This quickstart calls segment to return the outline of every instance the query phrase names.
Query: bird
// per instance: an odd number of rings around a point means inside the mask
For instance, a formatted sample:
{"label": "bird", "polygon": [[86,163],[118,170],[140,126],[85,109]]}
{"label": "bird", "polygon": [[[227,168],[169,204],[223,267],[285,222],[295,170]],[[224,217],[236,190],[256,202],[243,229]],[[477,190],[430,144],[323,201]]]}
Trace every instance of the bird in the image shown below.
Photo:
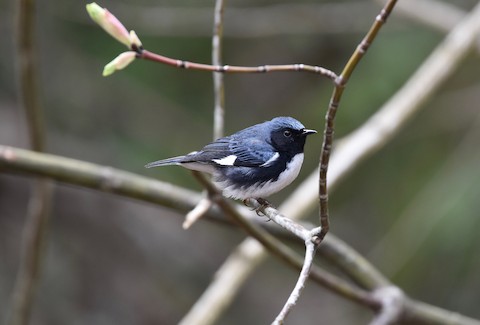
{"label": "bird", "polygon": [[242,200],[253,198],[262,200],[288,186],[299,174],[304,158],[304,146],[308,135],[318,132],[307,128],[295,118],[283,117],[276,117],[271,120],[248,127],[231,135],[220,138],[208,144],[201,149],[182,156],[173,157],[149,163],[144,167],[148,168],[171,165],[178,165],[188,169],[209,173],[213,176],[212,181],[225,197]]}

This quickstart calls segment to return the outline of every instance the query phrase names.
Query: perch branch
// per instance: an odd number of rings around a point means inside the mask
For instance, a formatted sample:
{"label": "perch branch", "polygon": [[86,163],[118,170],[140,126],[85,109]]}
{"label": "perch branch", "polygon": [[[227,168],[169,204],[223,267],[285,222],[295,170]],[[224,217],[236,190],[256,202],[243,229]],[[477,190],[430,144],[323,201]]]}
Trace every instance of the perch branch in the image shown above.
{"label": "perch branch", "polygon": [[[282,216],[274,208],[262,208],[269,211],[272,220],[282,225],[297,236],[304,240],[306,247],[306,254],[304,260],[300,257],[281,242],[273,238],[268,232],[256,227],[235,210],[208,179],[202,174],[198,172],[192,173],[208,192],[211,199],[230,217],[249,234],[265,246],[272,253],[296,268],[301,268],[300,276],[294,288],[285,305],[275,320],[274,324],[281,324],[288,313],[298,300],[312,269],[314,253],[319,244],[318,235],[320,232],[320,228],[315,228],[310,231],[307,230],[300,225]],[[215,317],[222,311],[226,301],[230,301],[232,297],[229,290],[222,289],[217,291],[218,281],[215,285],[210,287],[197,302],[189,313],[182,319],[181,324],[208,324],[214,321]],[[350,296],[352,293],[355,298],[374,309],[378,309],[379,303],[361,291],[346,284],[340,279],[319,269],[314,269],[314,278],[324,284],[328,287],[332,286],[340,291],[346,290]],[[202,308],[205,303],[210,303],[210,301],[223,301],[223,303],[213,304],[208,309]],[[260,208],[260,204],[255,200],[248,200],[253,205]],[[208,310],[208,314],[204,314],[203,310]],[[220,297],[228,299],[219,299]]]}
{"label": "perch branch", "polygon": [[304,241],[306,250],[305,253],[304,262],[297,282],[287,301],[273,323],[276,324],[282,324],[290,311],[296,304],[304,288],[313,264],[315,252],[318,247],[320,240],[318,236],[321,232],[321,227],[315,228],[310,231],[308,230],[300,224],[280,214],[278,210],[268,205],[263,205],[255,199],[246,199],[245,203],[254,209],[258,212],[261,210],[264,215],[277,224],[291,233],[300,238]]}
{"label": "perch branch", "polygon": [[[201,198],[198,193],[132,173],[73,159],[6,146],[0,145],[0,172],[18,173],[46,177],[64,183],[81,186],[112,193],[171,208],[184,212],[191,210]],[[424,324],[452,324],[448,321],[454,317],[458,324],[480,325],[478,321],[468,317],[414,300],[407,300],[404,317],[413,323]],[[354,287],[345,281],[314,266],[310,278],[346,298],[375,310],[379,309],[381,304],[364,291]],[[243,257],[235,269],[236,276],[240,276],[236,285],[241,286],[243,274],[247,274],[254,269],[250,267],[250,260],[257,264],[266,256],[266,252],[255,239],[250,238],[240,245]],[[358,272],[353,273],[349,276],[356,277],[362,273],[365,279],[358,279],[362,283],[367,280],[372,282],[374,287],[378,287],[384,282],[378,282],[377,276],[367,276],[369,269],[376,270],[363,259],[357,259],[361,256],[352,249],[337,254],[356,254],[340,259],[345,261],[343,272],[347,272],[358,268]],[[330,251],[337,251],[337,245],[342,242],[331,233],[318,248],[321,255],[328,246]],[[297,255],[296,269],[300,270],[303,259]],[[230,272],[218,272],[215,282],[222,278]],[[210,210],[207,215],[211,217],[219,216],[214,210]],[[227,291],[228,282],[224,282],[223,290]],[[230,296],[236,291],[232,289]],[[248,241],[249,245],[244,244]]]}

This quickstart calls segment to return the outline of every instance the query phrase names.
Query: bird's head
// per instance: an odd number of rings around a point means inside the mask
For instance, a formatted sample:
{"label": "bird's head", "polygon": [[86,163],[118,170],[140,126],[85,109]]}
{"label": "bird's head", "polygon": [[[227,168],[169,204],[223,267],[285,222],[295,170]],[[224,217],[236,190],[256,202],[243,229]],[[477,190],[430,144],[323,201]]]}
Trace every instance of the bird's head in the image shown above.
{"label": "bird's head", "polygon": [[317,133],[317,131],[305,128],[304,125],[297,120],[291,117],[278,117],[273,119],[268,124],[269,129],[270,127],[271,141],[272,145],[279,151],[284,152],[289,152],[294,155],[303,152],[305,142],[307,135]]}

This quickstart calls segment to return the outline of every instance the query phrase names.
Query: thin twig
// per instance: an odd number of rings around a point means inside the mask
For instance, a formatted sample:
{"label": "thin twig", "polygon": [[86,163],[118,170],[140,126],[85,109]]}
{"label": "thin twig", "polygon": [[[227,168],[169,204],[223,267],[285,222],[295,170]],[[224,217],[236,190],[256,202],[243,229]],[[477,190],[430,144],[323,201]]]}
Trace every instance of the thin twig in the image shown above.
{"label": "thin twig", "polygon": [[35,0],[19,0],[17,3],[17,20],[16,24],[17,30],[17,54],[15,58],[17,62],[17,70],[19,82],[19,96],[25,111],[28,129],[29,141],[31,148],[36,151],[43,151],[45,146],[45,139],[44,124],[40,100],[38,82],[38,70],[36,64],[37,57],[35,47]]}
{"label": "thin twig", "polygon": [[332,94],[326,116],[326,120],[324,130],[324,135],[319,166],[319,190],[320,212],[320,222],[322,229],[320,240],[325,236],[329,229],[328,197],[327,184],[327,174],[332,146],[334,133],[334,125],[336,113],[345,87],[352,73],[370,46],[396,4],[396,0],[389,0],[375,20],[369,31],[358,46],[345,66],[341,74],[335,81],[336,85]]}
{"label": "thin twig", "polygon": [[280,313],[278,314],[273,323],[279,325],[284,323],[285,319],[291,310],[297,303],[304,288],[305,288],[306,282],[310,274],[314,259],[316,250],[318,246],[318,243],[313,241],[312,238],[317,236],[320,229],[317,230],[310,236],[305,241],[305,252],[304,263],[296,284]]}
{"label": "thin twig", "polygon": [[[23,325],[29,322],[35,290],[38,283],[43,255],[50,212],[50,208],[53,192],[53,184],[47,179],[36,179],[32,185],[32,190],[27,211],[27,216],[22,236],[21,260],[15,281],[12,297],[12,304],[8,322],[12,325]],[[44,125],[38,85],[38,71],[36,66],[35,39],[35,8],[36,4],[34,0],[18,0],[17,5],[17,56],[16,54],[20,98],[25,110],[30,143],[33,150],[38,151],[43,151],[45,146],[45,140]]]}
{"label": "thin twig", "polygon": [[263,205],[255,199],[248,199],[243,201],[258,212],[264,213],[269,219],[296,236],[303,239],[306,248],[303,266],[296,284],[285,304],[273,323],[276,324],[282,324],[290,311],[296,304],[304,288],[312,267],[314,258],[315,252],[320,242],[318,236],[321,232],[321,227],[315,228],[310,231],[308,230],[300,224],[280,214],[279,211],[268,205]]}
{"label": "thin twig", "polygon": [[203,197],[198,203],[190,212],[188,212],[182,225],[183,229],[187,229],[189,228],[197,221],[203,216],[204,216],[211,207],[213,203],[208,197]]}
{"label": "thin twig", "polygon": [[[220,138],[224,135],[224,126],[225,104],[223,73],[213,72],[214,92],[214,130],[213,134],[214,140]],[[222,66],[222,54],[223,32],[223,19],[226,0],[216,0],[214,12],[214,24],[212,42],[212,64],[215,66]]]}
{"label": "thin twig", "polygon": [[48,227],[50,210],[50,204],[53,192],[52,190],[53,184],[48,180],[42,179],[37,181],[33,186],[33,190],[28,203],[27,216],[23,230],[21,251],[22,251],[20,266],[16,276],[12,297],[12,304],[8,321],[8,325],[25,325],[29,323],[35,292],[39,279],[44,250],[46,244],[45,240]]}
{"label": "thin twig", "polygon": [[138,54],[138,58],[152,61],[172,66],[178,68],[225,73],[266,73],[270,72],[293,71],[307,72],[321,75],[326,77],[335,82],[337,75],[332,71],[322,67],[303,64],[268,65],[264,65],[253,67],[225,65],[213,65],[198,63],[176,59],[171,58],[145,50],[140,50]]}
{"label": "thin twig", "polygon": [[[214,140],[222,137],[224,133],[224,119],[225,111],[224,88],[223,73],[213,72],[214,90],[214,107],[213,138]],[[212,41],[212,65],[221,66],[223,25],[223,13],[226,0],[217,0],[215,5],[213,34]],[[199,202],[197,206],[186,215],[186,218],[182,228],[187,229],[207,212],[213,203],[207,196]]]}

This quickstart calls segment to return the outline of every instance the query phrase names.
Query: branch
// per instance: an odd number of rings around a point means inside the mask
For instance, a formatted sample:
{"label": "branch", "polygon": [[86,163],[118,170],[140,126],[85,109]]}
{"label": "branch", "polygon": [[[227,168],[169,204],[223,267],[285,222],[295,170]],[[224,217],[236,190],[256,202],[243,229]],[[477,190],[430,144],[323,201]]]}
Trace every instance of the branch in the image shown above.
{"label": "branch", "polygon": [[[332,71],[322,67],[302,64],[268,65],[263,65],[255,67],[220,65],[212,65],[199,63],[176,59],[151,52],[145,49],[139,38],[133,30],[128,32],[124,25],[112,14],[106,9],[99,6],[95,3],[86,4],[87,11],[91,18],[105,30],[111,36],[128,47],[129,51],[122,53],[104,67],[103,76],[111,75],[114,71],[123,69],[133,62],[135,58],[140,59],[144,59],[180,68],[223,73],[261,73],[285,71],[301,71],[319,74],[333,81],[337,80],[337,75]],[[221,15],[223,5],[219,3],[217,16]],[[221,22],[218,17],[218,24],[216,32],[221,32]],[[215,44],[215,40],[219,41],[220,33],[212,40]],[[215,59],[219,59],[218,53],[213,55]],[[215,50],[219,51],[219,46]]]}
{"label": "branch", "polygon": [[369,325],[386,325],[395,324],[401,319],[401,315],[404,309],[405,297],[404,293],[397,287],[393,286],[388,286],[377,289],[373,292],[373,296],[382,302],[382,307],[376,316]]}
{"label": "branch", "polygon": [[40,275],[43,256],[45,249],[46,241],[53,190],[53,185],[50,181],[41,179],[36,181],[33,185],[33,189],[29,199],[27,211],[27,216],[22,234],[21,244],[21,256],[19,269],[18,269],[13,289],[11,310],[9,312],[7,324],[14,325],[25,325],[29,323],[35,293],[38,283]]}
{"label": "branch", "polygon": [[[217,72],[213,72],[214,92],[214,109],[213,138],[214,140],[222,137],[224,133],[224,118],[225,112],[224,85],[223,74]],[[221,63],[222,42],[223,26],[223,17],[225,2],[224,0],[217,0],[215,5],[214,22],[212,42],[212,64],[219,66]],[[209,197],[204,197],[194,209],[187,214],[183,227],[185,229],[189,228],[192,224],[202,217],[206,213],[213,203]]]}
{"label": "branch", "polygon": [[314,243],[311,238],[318,236],[319,232],[315,228],[315,232],[312,232],[311,236],[305,240],[306,251],[305,252],[304,262],[298,279],[296,284],[287,301],[282,309],[275,319],[273,324],[283,324],[287,315],[296,304],[299,299],[302,292],[305,286],[307,280],[310,274],[313,263],[315,252],[318,246],[318,243]]}
{"label": "branch", "polygon": [[[200,194],[171,184],[148,178],[128,172],[77,160],[0,145],[0,172],[19,172],[39,176],[47,177],[57,181],[112,193],[160,205],[184,212],[191,210],[201,198]],[[458,324],[471,324],[480,325],[478,321],[446,310],[413,300],[407,300],[404,317],[413,323],[428,324],[434,322],[438,324],[447,324],[453,313]],[[237,261],[235,268],[231,267],[225,273],[223,267],[231,261],[230,257],[217,274],[215,281],[219,281],[229,274],[235,273],[236,280],[234,286],[240,286],[245,278],[261,260],[266,257],[266,252],[255,239],[249,238],[240,245],[236,251],[242,254],[241,261]],[[338,259],[345,262],[343,271],[357,270],[349,276],[354,277],[365,278],[377,287],[381,285],[376,276],[367,278],[367,274],[376,269],[364,259],[359,259],[360,255],[343,243],[343,253],[340,245],[341,241],[331,233],[319,247],[319,253],[324,255],[324,251],[336,252],[336,254],[355,254],[351,256],[344,256]],[[345,281],[314,266],[310,275],[311,279],[349,299],[375,310],[381,307],[380,303],[361,290],[352,286]],[[230,282],[225,281],[221,289],[231,296],[237,291],[230,289]],[[302,258],[295,254],[295,266],[299,271],[302,266]],[[218,213],[211,209],[206,214],[210,217],[218,217]],[[232,213],[238,213],[236,209],[227,209]]]}
{"label": "branch", "polygon": [[332,71],[322,67],[303,64],[266,65],[252,67],[227,65],[212,65],[193,62],[171,58],[145,50],[143,50],[138,54],[137,58],[149,60],[151,61],[168,65],[178,68],[189,69],[203,71],[226,73],[257,73],[280,72],[290,71],[291,72],[307,72],[321,75],[328,78],[333,81],[337,78],[336,74]]}
{"label": "branch", "polygon": [[19,0],[17,6],[17,19],[16,23],[17,33],[17,52],[15,57],[17,66],[17,71],[19,82],[19,96],[25,110],[28,128],[30,146],[36,151],[43,151],[45,146],[45,140],[44,123],[42,115],[42,110],[39,98],[38,75],[38,70],[36,66],[35,35],[35,0]]}
{"label": "branch", "polygon": [[[172,208],[183,212],[191,210],[202,199],[198,193],[181,188],[177,186],[112,168],[82,161],[5,146],[0,145],[0,171],[19,172],[51,178],[58,181],[90,188],[134,198]],[[284,261],[300,270],[304,260],[297,254],[286,247],[284,252],[278,249],[286,246],[265,232],[266,236],[262,236],[261,229],[247,221],[239,215],[239,211],[231,206],[218,192],[217,194],[211,194],[211,199],[229,215],[239,220],[235,220],[270,249]],[[338,286],[338,292],[355,301],[362,301],[365,295],[347,284],[341,280],[318,269],[314,269],[311,276],[316,281],[334,290]],[[211,193],[215,193],[216,189],[202,175],[198,173],[199,180]],[[206,214],[210,217],[219,217],[218,213],[211,209]],[[365,305],[371,305],[371,302],[366,302]]]}
{"label": "branch", "polygon": [[192,225],[208,212],[208,210],[212,207],[213,203],[208,197],[203,197],[198,203],[192,210],[187,213],[184,221],[182,225],[183,229],[187,229],[191,227]]}
{"label": "branch", "polygon": [[306,241],[313,238],[311,232],[300,224],[288,218],[283,215],[275,208],[268,204],[264,204],[260,203],[257,199],[250,198],[245,200],[244,203],[258,213],[262,212],[261,213],[267,217],[267,218],[302,240]]}
{"label": "branch", "polygon": [[[12,325],[19,325],[28,324],[30,317],[35,291],[38,283],[46,238],[46,232],[48,227],[51,203],[53,192],[53,185],[50,181],[43,179],[38,179],[33,182],[27,211],[27,215],[21,241],[22,242],[20,263],[13,288],[12,303],[8,321]],[[18,0],[17,5],[17,51],[16,55],[19,86],[19,96],[25,110],[30,144],[34,151],[43,151],[45,146],[45,136],[38,84],[38,70],[36,65],[35,40],[35,9],[36,4],[34,0]]]}
{"label": "branch", "polygon": [[305,245],[305,255],[303,265],[297,282],[286,303],[272,324],[282,324],[290,311],[296,304],[304,288],[312,267],[315,253],[316,250],[321,241],[319,237],[318,237],[321,232],[321,227],[315,228],[310,231],[301,225],[282,215],[275,209],[269,205],[259,203],[257,199],[248,199],[243,202],[258,212],[259,214],[260,211],[271,220],[304,241]]}
{"label": "branch", "polygon": [[46,177],[62,182],[100,190],[142,200],[178,210],[184,212],[191,210],[200,200],[201,196],[196,192],[184,189],[174,185],[106,166],[102,166],[91,163],[44,153],[38,153],[22,149],[0,145],[0,171],[13,171],[27,173],[31,175]]}
{"label": "branch", "polygon": [[396,0],[389,0],[383,8],[368,32],[356,49],[345,66],[340,76],[335,81],[335,87],[332,95],[330,101],[326,116],[322,148],[320,156],[319,171],[319,190],[320,212],[320,222],[322,229],[319,239],[323,239],[329,229],[328,201],[327,180],[327,174],[333,141],[335,116],[345,87],[352,73],[374,40],[380,29],[385,23],[392,10],[396,3]]}
{"label": "branch", "polygon": [[[225,106],[224,85],[223,74],[216,72],[213,73],[214,89],[214,140],[220,138],[224,135],[224,124]],[[222,62],[222,47],[223,25],[224,9],[226,0],[216,0],[214,15],[214,24],[212,42],[212,64],[215,66],[221,66]]]}

